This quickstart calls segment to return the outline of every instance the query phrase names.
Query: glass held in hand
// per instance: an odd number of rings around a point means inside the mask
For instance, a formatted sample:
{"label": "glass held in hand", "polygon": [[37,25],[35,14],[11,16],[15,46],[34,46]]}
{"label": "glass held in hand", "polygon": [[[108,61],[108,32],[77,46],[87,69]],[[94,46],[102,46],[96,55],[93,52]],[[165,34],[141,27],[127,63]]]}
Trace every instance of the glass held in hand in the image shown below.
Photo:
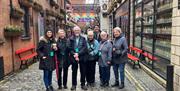
{"label": "glass held in hand", "polygon": [[52,47],[54,50],[57,50],[57,45],[58,44],[54,43],[53,42]]}

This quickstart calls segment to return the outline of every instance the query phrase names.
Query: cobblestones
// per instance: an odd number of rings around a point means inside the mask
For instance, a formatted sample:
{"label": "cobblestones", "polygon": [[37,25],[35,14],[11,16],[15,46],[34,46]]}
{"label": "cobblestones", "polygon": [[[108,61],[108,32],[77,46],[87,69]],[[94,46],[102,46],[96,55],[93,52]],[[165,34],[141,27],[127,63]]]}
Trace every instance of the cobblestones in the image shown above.
{"label": "cobblestones", "polygon": [[[40,63],[36,63],[32,65],[29,68],[15,74],[5,79],[7,81],[3,82],[4,81],[0,82],[0,91],[45,91],[44,82],[43,84],[42,75],[42,71],[38,69],[38,64]],[[88,91],[136,91],[136,90],[133,84],[128,81],[130,80],[126,79],[126,84],[125,82],[126,87],[122,90],[120,90],[117,88],[107,87],[109,88],[101,88],[99,85],[99,77],[98,68],[97,66],[96,75],[96,86],[92,88],[88,88]],[[66,90],[63,89],[62,91],[70,91],[71,85],[71,67],[69,67],[68,85],[68,89]],[[54,70],[53,77],[53,87],[54,87],[56,91],[58,91],[57,88],[57,84],[55,71]],[[78,73],[78,85],[76,90],[78,91],[82,91],[80,87],[80,73]],[[114,76],[112,70],[111,73],[111,79],[110,83],[111,85],[114,81]]]}

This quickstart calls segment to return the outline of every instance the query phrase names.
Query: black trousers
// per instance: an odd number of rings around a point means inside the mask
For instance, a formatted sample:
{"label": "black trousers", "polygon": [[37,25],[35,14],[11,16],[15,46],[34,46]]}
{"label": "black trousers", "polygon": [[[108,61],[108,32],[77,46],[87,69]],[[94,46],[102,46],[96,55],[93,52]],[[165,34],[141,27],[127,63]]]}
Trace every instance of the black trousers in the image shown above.
{"label": "black trousers", "polygon": [[[62,77],[63,79],[63,86],[67,86],[67,81],[68,73],[68,69],[69,65],[65,65],[64,67],[59,67],[58,72],[59,70],[58,74],[59,78],[58,76],[58,86],[62,86]],[[62,70],[63,72],[63,78],[62,75]]]}
{"label": "black trousers", "polygon": [[80,62],[80,75],[81,77],[80,78],[81,86],[84,86],[86,82],[86,78],[87,68],[87,63],[85,62]]}
{"label": "black trousers", "polygon": [[95,71],[96,65],[96,61],[88,61],[87,63],[87,67],[86,65],[87,69],[86,74],[87,82],[90,83],[94,83],[95,81],[95,73],[96,69]]}
{"label": "black trousers", "polygon": [[[84,86],[86,82],[86,70],[87,66],[86,65],[87,63],[81,60],[80,61],[82,62],[79,62],[80,68],[80,78],[81,86]],[[72,65],[72,85],[75,86],[77,85],[77,77],[78,63],[77,62],[73,62]]]}
{"label": "black trousers", "polygon": [[72,65],[72,85],[75,86],[77,85],[77,76],[78,64],[77,62],[73,62]]}

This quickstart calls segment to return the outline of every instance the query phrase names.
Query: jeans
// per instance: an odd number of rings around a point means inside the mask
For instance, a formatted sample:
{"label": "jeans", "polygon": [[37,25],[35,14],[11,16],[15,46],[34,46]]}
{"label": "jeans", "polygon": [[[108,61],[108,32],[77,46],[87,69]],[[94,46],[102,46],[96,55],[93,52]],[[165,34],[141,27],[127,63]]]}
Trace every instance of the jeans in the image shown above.
{"label": "jeans", "polygon": [[[119,82],[119,75],[118,74],[120,74],[121,83],[124,83],[124,80],[125,80],[125,72],[124,72],[124,69],[125,69],[125,63],[122,63],[122,64],[115,64],[113,65],[114,75],[115,75],[115,81]],[[118,69],[120,69],[118,70]],[[119,70],[121,70],[119,71]]]}
{"label": "jeans", "polygon": [[107,67],[99,67],[101,71],[100,72],[100,76],[102,80],[102,83],[109,83],[110,77],[110,66],[105,66]]}
{"label": "jeans", "polygon": [[47,89],[50,85],[51,87],[52,81],[52,75],[53,71],[45,70],[44,71],[44,77],[43,77],[45,86]]}

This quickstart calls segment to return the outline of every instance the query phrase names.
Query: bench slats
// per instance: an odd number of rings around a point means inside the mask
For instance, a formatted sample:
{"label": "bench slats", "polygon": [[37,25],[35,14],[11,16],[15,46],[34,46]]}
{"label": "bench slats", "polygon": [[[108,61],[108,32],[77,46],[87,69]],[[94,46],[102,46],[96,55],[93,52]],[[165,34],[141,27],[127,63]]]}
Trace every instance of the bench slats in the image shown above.
{"label": "bench slats", "polygon": [[128,58],[132,60],[133,61],[138,61],[140,60],[136,57],[128,53]]}
{"label": "bench slats", "polygon": [[35,57],[33,56],[37,56],[37,53],[32,53],[34,54],[28,55],[26,56],[21,58],[20,60],[23,61],[25,61],[29,59]]}
{"label": "bench slats", "polygon": [[20,49],[15,51],[15,54],[20,54],[24,52],[28,51],[35,48],[35,46],[31,46],[29,47]]}

